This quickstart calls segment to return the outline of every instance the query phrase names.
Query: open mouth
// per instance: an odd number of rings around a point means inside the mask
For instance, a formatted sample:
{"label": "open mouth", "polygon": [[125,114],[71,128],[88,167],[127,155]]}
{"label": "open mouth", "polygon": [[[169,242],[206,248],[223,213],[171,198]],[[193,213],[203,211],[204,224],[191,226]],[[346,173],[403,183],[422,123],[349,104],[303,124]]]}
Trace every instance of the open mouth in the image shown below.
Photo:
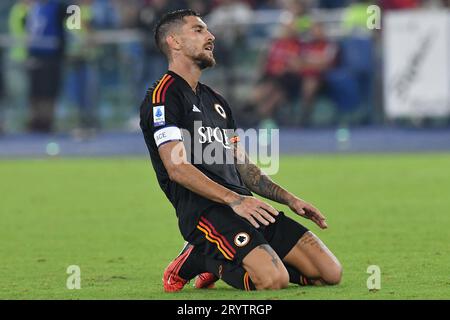
{"label": "open mouth", "polygon": [[208,51],[212,52],[214,48],[215,47],[211,44],[210,44],[206,46],[205,45],[205,50]]}

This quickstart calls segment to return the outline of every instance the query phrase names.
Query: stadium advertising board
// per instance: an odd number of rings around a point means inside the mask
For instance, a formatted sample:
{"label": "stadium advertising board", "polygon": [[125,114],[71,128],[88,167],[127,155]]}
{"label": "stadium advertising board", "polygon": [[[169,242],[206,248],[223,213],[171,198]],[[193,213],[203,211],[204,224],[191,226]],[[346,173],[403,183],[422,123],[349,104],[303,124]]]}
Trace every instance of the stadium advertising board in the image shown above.
{"label": "stadium advertising board", "polygon": [[423,10],[401,12],[392,12],[386,13],[383,29],[384,69],[384,102],[386,114],[389,118],[407,117],[412,118],[435,117],[450,115],[450,15],[447,11]]}

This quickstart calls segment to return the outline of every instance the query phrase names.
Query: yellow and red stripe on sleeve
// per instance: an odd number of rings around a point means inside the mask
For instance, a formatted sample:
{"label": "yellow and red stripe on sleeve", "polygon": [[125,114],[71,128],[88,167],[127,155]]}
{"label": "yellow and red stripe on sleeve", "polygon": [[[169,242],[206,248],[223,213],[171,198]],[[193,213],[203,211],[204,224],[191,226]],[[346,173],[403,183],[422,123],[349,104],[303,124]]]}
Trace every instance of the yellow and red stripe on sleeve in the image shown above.
{"label": "yellow and red stripe on sleeve", "polygon": [[152,102],[153,104],[157,104],[164,103],[165,99],[165,95],[170,85],[174,82],[175,78],[168,74],[165,74],[161,79],[158,84],[155,88],[152,95]]}

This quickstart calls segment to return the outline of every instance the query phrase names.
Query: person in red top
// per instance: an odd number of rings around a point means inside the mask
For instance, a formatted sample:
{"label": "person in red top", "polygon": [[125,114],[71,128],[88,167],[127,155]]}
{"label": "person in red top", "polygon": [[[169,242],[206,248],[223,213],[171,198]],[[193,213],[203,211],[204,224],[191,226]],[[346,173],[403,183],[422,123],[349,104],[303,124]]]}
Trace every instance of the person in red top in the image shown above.
{"label": "person in red top", "polygon": [[257,110],[258,118],[263,120],[272,118],[276,108],[290,101],[294,101],[298,98],[300,78],[299,73],[292,66],[299,57],[301,50],[301,44],[298,33],[293,22],[282,25],[281,33],[279,37],[273,40],[268,50],[262,69],[262,74],[259,81],[253,90],[250,100],[250,105]]}
{"label": "person in red top", "polygon": [[333,65],[336,55],[337,50],[336,45],[328,40],[326,36],[322,25],[316,22],[311,26],[310,33],[310,40],[302,44],[302,49],[300,57],[297,62],[297,66],[292,67],[297,68],[301,78],[301,91],[302,95],[301,104],[301,111],[300,122],[303,127],[309,124],[314,105],[315,100],[319,92],[322,85],[322,75]]}
{"label": "person in red top", "polygon": [[384,10],[393,10],[408,9],[412,9],[420,7],[420,1],[418,0],[379,0],[379,4],[383,11]]}
{"label": "person in red top", "polygon": [[301,41],[294,21],[283,25],[281,36],[273,41],[269,48],[263,71],[263,77],[253,91],[251,102],[253,106],[257,106],[258,114],[260,119],[270,119],[278,107],[294,102],[300,98],[301,111],[300,122],[303,126],[308,125],[316,96],[320,89],[322,81],[322,74],[332,66],[336,53],[336,46],[327,40],[321,24],[314,22],[308,32],[309,37],[308,41]]}

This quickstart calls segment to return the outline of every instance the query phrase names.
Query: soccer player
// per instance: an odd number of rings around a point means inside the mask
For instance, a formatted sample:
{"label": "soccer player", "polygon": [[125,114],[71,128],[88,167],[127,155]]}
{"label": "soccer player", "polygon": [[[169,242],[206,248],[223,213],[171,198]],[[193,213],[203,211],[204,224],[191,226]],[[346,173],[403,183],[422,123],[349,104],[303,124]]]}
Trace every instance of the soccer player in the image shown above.
{"label": "soccer player", "polygon": [[[218,93],[199,81],[203,69],[214,66],[214,37],[197,13],[191,10],[181,10],[166,14],[155,27],[155,42],[167,58],[169,65],[168,72],[148,90],[140,109],[141,127],[159,184],[165,194],[176,210],[180,230],[187,244],[179,255],[167,267],[162,278],[165,291],[179,291],[190,280],[201,274],[196,283],[196,287],[210,287],[219,278],[235,288],[246,290],[286,288],[290,281],[301,285],[338,284],[341,279],[342,268],[337,259],[314,234],[267,203],[252,196],[252,192],[264,197],[288,206],[293,212],[316,223],[322,229],[328,228],[323,215],[314,207],[276,184],[254,164],[250,162],[242,147],[238,143],[239,138],[232,134],[236,128],[230,107],[225,99]],[[201,158],[214,148],[214,159],[226,159],[232,153],[233,161],[213,161]]]}

